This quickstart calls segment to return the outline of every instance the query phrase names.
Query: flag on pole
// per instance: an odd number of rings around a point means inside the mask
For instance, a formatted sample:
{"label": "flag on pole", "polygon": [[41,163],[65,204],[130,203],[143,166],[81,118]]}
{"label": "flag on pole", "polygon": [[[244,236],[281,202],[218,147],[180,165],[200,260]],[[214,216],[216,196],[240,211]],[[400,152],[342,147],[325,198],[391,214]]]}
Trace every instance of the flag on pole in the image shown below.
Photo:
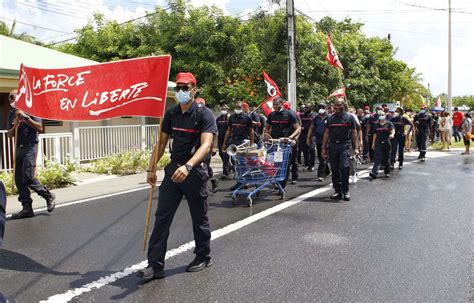
{"label": "flag on pole", "polygon": [[329,33],[327,36],[327,47],[328,51],[326,57],[326,59],[330,65],[335,66],[333,67],[344,69],[341,62],[340,61],[336,50],[331,40],[330,35]]}
{"label": "flag on pole", "polygon": [[441,108],[442,106],[442,104],[440,96],[439,96],[435,104],[435,108]]}
{"label": "flag on pole", "polygon": [[336,90],[327,97],[327,99],[334,97],[346,97],[345,91],[345,87],[341,87],[343,88],[340,88]]}
{"label": "flag on pole", "polygon": [[261,103],[261,107],[264,112],[264,113],[267,117],[273,110],[273,99],[277,97],[277,96],[281,96],[280,90],[279,89],[275,82],[271,79],[265,71],[262,71],[263,77],[267,87],[267,92],[269,96],[266,100]]}

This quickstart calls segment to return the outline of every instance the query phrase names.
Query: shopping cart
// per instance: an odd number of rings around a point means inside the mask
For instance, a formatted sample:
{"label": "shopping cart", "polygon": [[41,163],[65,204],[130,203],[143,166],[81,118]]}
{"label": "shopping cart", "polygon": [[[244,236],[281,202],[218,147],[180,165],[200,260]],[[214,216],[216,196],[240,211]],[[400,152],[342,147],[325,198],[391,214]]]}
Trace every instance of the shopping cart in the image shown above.
{"label": "shopping cart", "polygon": [[[235,164],[235,178],[240,185],[232,194],[232,204],[236,206],[237,200],[237,195],[245,194],[249,206],[253,206],[253,196],[259,196],[259,192],[268,186],[279,190],[280,198],[283,199],[285,195],[285,191],[280,184],[286,177],[288,164],[291,154],[293,142],[286,142],[280,139],[272,139],[265,142],[262,149],[254,150],[247,150],[236,152],[234,156]],[[248,186],[256,188],[252,190],[246,190]]]}

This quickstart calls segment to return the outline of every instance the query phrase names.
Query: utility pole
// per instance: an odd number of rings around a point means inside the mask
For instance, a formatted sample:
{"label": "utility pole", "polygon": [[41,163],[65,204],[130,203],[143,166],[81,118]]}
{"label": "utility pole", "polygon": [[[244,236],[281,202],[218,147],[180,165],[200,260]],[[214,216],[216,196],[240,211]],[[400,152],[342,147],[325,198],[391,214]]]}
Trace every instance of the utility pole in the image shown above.
{"label": "utility pole", "polygon": [[451,115],[452,113],[452,51],[451,47],[452,42],[451,31],[452,31],[451,26],[451,0],[447,0],[449,1],[449,7],[448,11],[449,15],[449,19],[448,40],[448,98],[447,103],[448,111]]}
{"label": "utility pole", "polygon": [[287,87],[287,96],[293,110],[297,110],[296,105],[296,69],[295,46],[295,25],[294,4],[294,0],[286,0],[287,16],[287,21],[288,43],[288,64]]}

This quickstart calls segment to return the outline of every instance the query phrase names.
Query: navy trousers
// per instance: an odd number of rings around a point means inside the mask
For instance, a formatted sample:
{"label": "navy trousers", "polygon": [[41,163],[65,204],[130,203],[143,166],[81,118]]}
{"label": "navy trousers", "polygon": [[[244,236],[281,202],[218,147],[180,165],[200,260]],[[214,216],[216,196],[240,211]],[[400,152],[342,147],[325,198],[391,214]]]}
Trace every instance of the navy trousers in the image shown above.
{"label": "navy trousers", "polygon": [[389,163],[391,147],[390,141],[384,141],[382,142],[377,142],[375,148],[375,157],[374,164],[372,170],[372,174],[376,176],[378,175],[378,172],[380,165],[384,165],[384,173],[389,175],[390,171],[390,165]]}
{"label": "navy trousers", "polygon": [[2,246],[5,228],[6,212],[6,201],[7,203],[6,191],[3,182],[0,181],[0,246]]}
{"label": "navy trousers", "polygon": [[207,182],[209,178],[207,166],[204,162],[198,167],[192,169],[187,178],[181,183],[174,183],[170,178],[178,167],[176,163],[171,163],[165,167],[165,176],[159,188],[158,204],[155,216],[155,223],[149,243],[148,256],[149,265],[155,270],[160,270],[164,268],[169,231],[172,221],[183,196],[186,198],[190,210],[193,228],[193,232],[196,246],[194,252],[199,257],[203,259],[210,259],[210,245],[211,233],[208,215],[208,193]]}
{"label": "navy trousers", "polygon": [[418,149],[420,153],[419,158],[424,158],[426,153],[427,148],[426,144],[428,135],[428,129],[419,128],[416,134],[416,140]]}
{"label": "navy trousers", "polygon": [[351,152],[351,148],[349,144],[341,143],[330,143],[329,148],[329,157],[330,165],[332,173],[332,182],[336,193],[348,193],[349,191],[350,160]]}
{"label": "navy trousers", "polygon": [[404,152],[406,136],[403,134],[395,134],[394,138],[392,139],[391,140],[391,154],[390,161],[393,165],[396,161],[396,157],[398,151],[398,161],[400,166],[402,166],[404,161]]}
{"label": "navy trousers", "polygon": [[16,152],[15,181],[19,195],[18,199],[24,207],[31,207],[32,201],[30,189],[36,192],[40,196],[46,199],[51,196],[51,194],[48,189],[37,180],[35,176],[36,164],[37,144],[28,145],[28,144],[23,146],[19,145]]}

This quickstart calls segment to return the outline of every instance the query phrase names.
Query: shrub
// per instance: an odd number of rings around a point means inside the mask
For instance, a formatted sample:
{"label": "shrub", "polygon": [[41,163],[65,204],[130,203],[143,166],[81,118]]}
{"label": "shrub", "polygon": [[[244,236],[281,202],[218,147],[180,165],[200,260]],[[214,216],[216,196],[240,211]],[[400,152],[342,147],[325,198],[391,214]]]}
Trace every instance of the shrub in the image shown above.
{"label": "shrub", "polygon": [[[61,188],[73,184],[75,180],[72,176],[68,166],[53,162],[46,162],[45,166],[38,169],[36,178],[37,177],[39,181],[49,189]],[[0,180],[4,183],[6,190],[7,195],[12,195],[17,194],[17,190],[16,186],[13,186],[13,175],[10,171],[10,173],[1,172],[0,175]]]}
{"label": "shrub", "polygon": [[[101,174],[129,175],[145,171],[147,169],[151,153],[150,151],[145,151],[143,152],[129,152],[118,154],[108,157],[104,158],[94,161],[90,167],[84,169],[84,171]],[[161,169],[165,166],[170,162],[170,158],[168,154],[164,154],[160,160],[157,166],[158,169]]]}

